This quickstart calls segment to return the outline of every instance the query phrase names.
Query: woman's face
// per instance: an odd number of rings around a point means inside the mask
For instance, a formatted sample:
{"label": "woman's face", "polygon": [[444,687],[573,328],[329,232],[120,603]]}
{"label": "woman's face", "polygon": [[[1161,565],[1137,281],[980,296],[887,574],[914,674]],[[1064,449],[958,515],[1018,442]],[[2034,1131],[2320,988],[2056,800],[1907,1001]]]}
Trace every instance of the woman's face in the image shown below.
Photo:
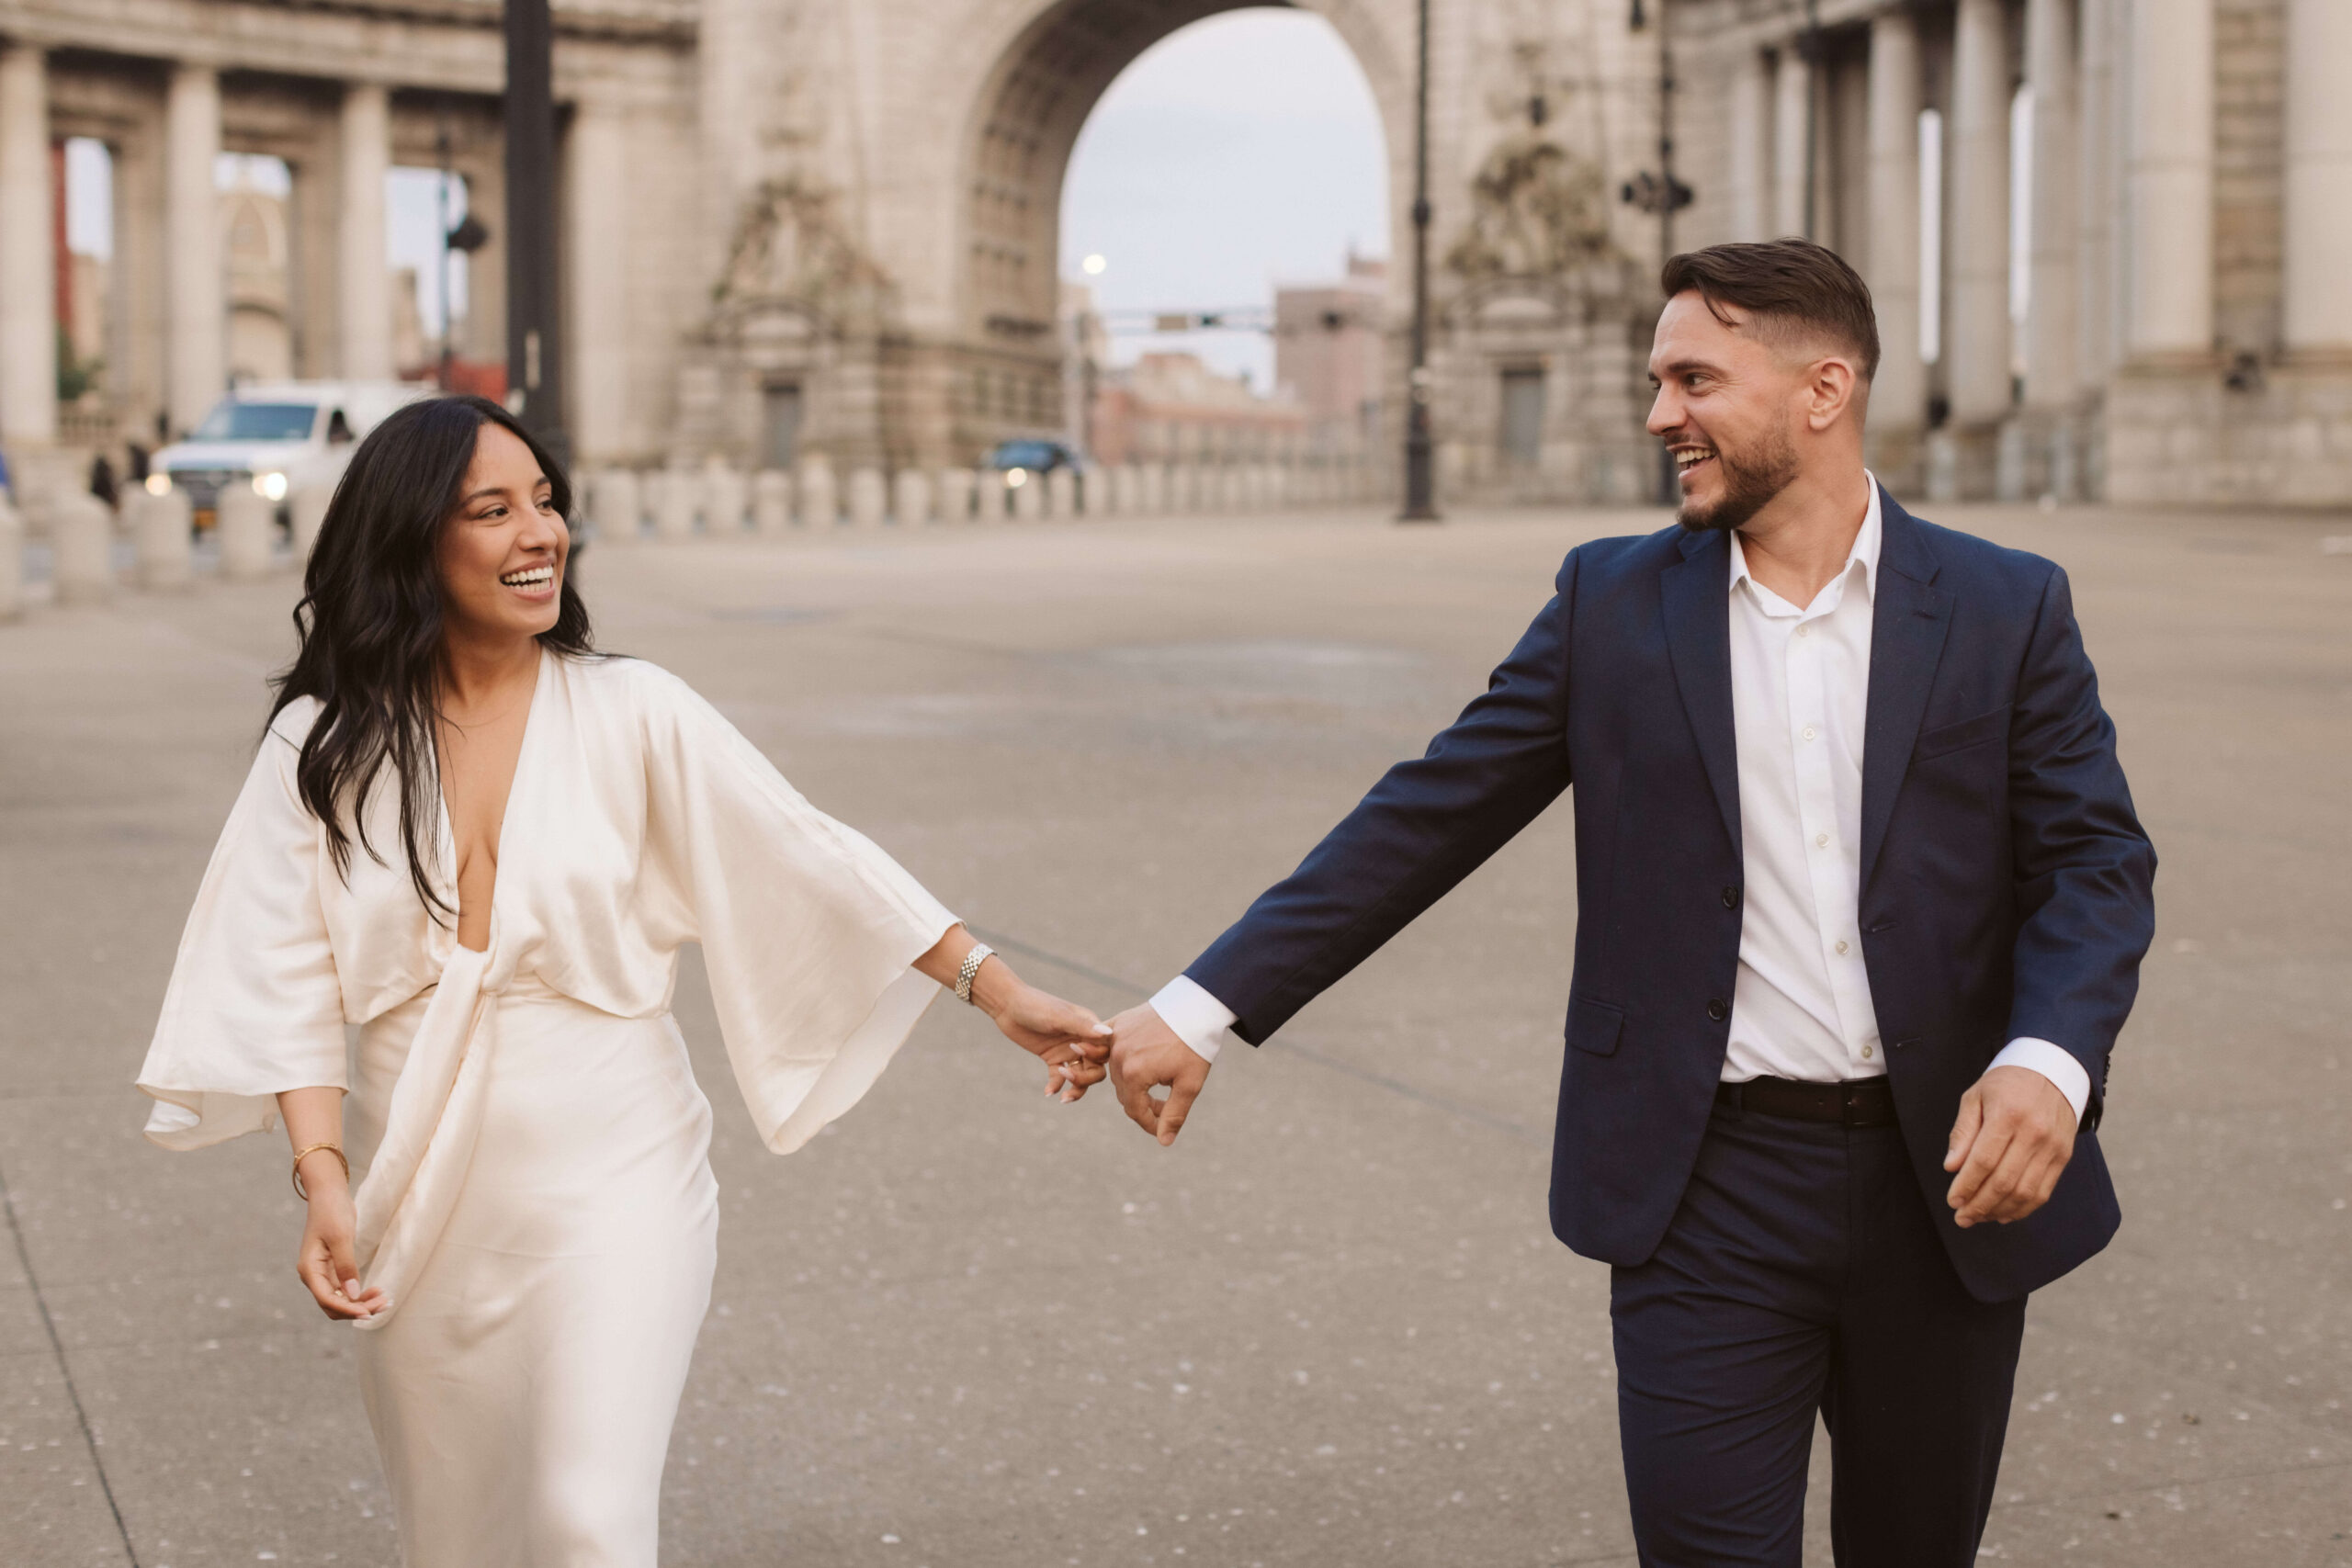
{"label": "woman's face", "polygon": [[469,638],[530,637],[550,631],[558,618],[561,581],[569,551],[568,525],[552,503],[549,482],[527,446],[504,428],[488,422],[481,425],[456,511],[444,522],[436,550],[448,629]]}

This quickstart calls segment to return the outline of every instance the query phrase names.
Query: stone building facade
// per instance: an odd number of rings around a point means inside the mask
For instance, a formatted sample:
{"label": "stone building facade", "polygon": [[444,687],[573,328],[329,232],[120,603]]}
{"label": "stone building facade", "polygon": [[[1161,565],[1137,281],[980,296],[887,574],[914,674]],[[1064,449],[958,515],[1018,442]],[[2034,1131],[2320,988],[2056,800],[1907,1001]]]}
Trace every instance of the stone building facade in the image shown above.
{"label": "stone building facade", "polygon": [[[1792,0],[1439,0],[1430,35],[1431,404],[1450,495],[1626,502],[1656,493],[1644,367],[1665,222],[1620,193],[1656,186],[1663,109],[1695,205],[1670,217],[1673,243],[1808,231],[1856,256],[1878,287],[1892,344],[1917,338],[1920,109],[1938,108],[1945,134],[1940,356],[1891,354],[1873,402],[1881,464],[1904,486],[1946,492],[2352,501],[2352,292],[2329,286],[2352,242],[2352,98],[2327,86],[2352,70],[2352,6],[2332,0],[1818,0],[1819,30]],[[572,446],[585,464],[760,462],[787,421],[793,447],[846,468],[956,467],[1064,404],[1057,238],[1062,175],[1080,125],[1106,86],[1143,50],[1228,0],[558,0],[559,236]],[[471,331],[503,341],[502,66],[497,0],[0,0],[0,445],[25,474],[57,449],[53,143],[74,135],[107,141],[117,171],[107,386],[124,427],[189,426],[220,392],[230,359],[214,153],[275,153],[289,165],[290,367],[300,376],[382,377],[395,368],[381,188],[389,164],[436,163],[442,139],[492,238],[471,266]],[[1393,258],[1411,254],[1415,0],[1301,0],[1332,23],[1363,68],[1386,131]],[[2020,341],[2007,323],[2009,104],[2020,82],[2035,85],[2033,312]],[[1389,422],[1402,416],[1409,267],[1385,279]]]}

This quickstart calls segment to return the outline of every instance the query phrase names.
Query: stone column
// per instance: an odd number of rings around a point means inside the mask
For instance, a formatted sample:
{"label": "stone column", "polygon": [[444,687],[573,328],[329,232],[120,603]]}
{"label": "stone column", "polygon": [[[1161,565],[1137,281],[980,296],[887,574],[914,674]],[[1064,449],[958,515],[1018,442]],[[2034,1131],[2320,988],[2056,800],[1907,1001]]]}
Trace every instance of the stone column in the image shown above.
{"label": "stone column", "polygon": [[2290,352],[2352,353],[2352,93],[2346,92],[2346,72],[2352,67],[2352,6],[2344,0],[2289,0],[2287,43],[2284,336]]}
{"label": "stone column", "polygon": [[[1946,225],[1949,288],[1945,358],[1952,421],[1963,435],[2003,420],[2011,407],[2011,327],[2008,309],[2009,73],[2007,68],[2007,32],[2002,0],[1960,0],[1955,18],[1951,96],[1952,187]],[[1982,487],[1963,478],[1963,493],[1982,493]]]}
{"label": "stone column", "polygon": [[[2125,207],[2131,228],[2123,236],[2124,354],[2132,359],[2202,359],[2213,350],[2213,172],[2215,88],[2213,0],[2135,0],[2129,12],[2120,61],[2124,74]],[[2341,255],[2332,258],[2341,277]]]}
{"label": "stone column", "polygon": [[341,109],[338,250],[338,323],[343,377],[356,380],[383,380],[394,377],[390,283],[387,252],[387,176],[390,159],[388,91],[379,84],[353,84],[346,87]]}
{"label": "stone column", "polygon": [[2025,72],[2033,95],[2030,296],[2026,358],[2026,396],[2029,406],[2047,412],[2070,409],[2077,393],[2076,277],[2077,151],[2075,0],[2028,0]]}
{"label": "stone column", "polygon": [[181,64],[172,68],[166,97],[166,288],[168,413],[175,434],[189,431],[219,399],[225,382],[225,302],[214,166],[221,141],[218,73],[209,67]]}
{"label": "stone column", "polygon": [[1813,75],[1809,62],[1803,58],[1796,38],[1784,42],[1778,54],[1773,79],[1771,234],[1776,237],[1809,234],[1806,209],[1809,141],[1807,130],[1813,89]]}
{"label": "stone column", "polygon": [[1768,88],[1765,62],[1761,53],[1751,51],[1735,64],[1728,93],[1729,197],[1731,239],[1750,243],[1769,237],[1770,200],[1767,154],[1769,146]]}
{"label": "stone column", "polygon": [[54,195],[52,191],[45,51],[17,43],[0,50],[0,441],[11,460],[53,445],[57,434]]}
{"label": "stone column", "polygon": [[2104,381],[2114,362],[2114,322],[2118,308],[2114,240],[2117,198],[2115,120],[2117,110],[2114,63],[2117,31],[2116,0],[2078,0],[2079,12],[2075,169],[2077,192],[2075,303],[2077,385],[2094,387]]}
{"label": "stone column", "polygon": [[1882,355],[1868,405],[1867,432],[1874,471],[1889,486],[1911,490],[1917,483],[1917,444],[1925,421],[1927,381],[1921,352],[1920,293],[1921,282],[1918,123],[1924,83],[1915,14],[1903,9],[1883,13],[1871,22],[1868,95],[1870,225],[1865,261],[1878,321]]}
{"label": "stone column", "polygon": [[629,321],[626,265],[630,224],[626,179],[628,150],[626,118],[599,93],[583,92],[563,143],[566,231],[563,237],[567,313],[568,416],[575,452],[590,457],[607,456],[627,445]]}

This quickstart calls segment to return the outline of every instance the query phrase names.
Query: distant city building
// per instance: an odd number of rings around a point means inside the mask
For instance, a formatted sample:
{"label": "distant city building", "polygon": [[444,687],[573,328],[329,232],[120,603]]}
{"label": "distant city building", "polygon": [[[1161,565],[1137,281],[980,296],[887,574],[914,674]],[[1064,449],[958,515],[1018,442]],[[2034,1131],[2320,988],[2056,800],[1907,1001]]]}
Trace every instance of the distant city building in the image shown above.
{"label": "distant city building", "polygon": [[1246,376],[1226,376],[1214,371],[1190,352],[1145,353],[1135,365],[1103,373],[1092,405],[1090,434],[1093,458],[1104,464],[1183,460],[1223,462],[1276,459],[1298,456],[1304,451],[1308,418],[1297,402],[1263,397],[1251,389]]}
{"label": "distant city building", "polygon": [[1278,288],[1274,298],[1275,381],[1303,409],[1307,446],[1317,453],[1358,454],[1380,441],[1383,389],[1387,376],[1383,315],[1387,284],[1385,262],[1350,254],[1343,277],[1335,282]]}

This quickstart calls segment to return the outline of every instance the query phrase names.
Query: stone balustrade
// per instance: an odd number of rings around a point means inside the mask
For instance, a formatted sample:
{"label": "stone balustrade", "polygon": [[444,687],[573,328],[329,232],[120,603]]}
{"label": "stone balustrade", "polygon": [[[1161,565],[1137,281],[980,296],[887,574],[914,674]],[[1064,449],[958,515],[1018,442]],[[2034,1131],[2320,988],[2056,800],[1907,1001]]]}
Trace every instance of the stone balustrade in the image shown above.
{"label": "stone balustrade", "polygon": [[[794,469],[744,473],[718,460],[647,469],[601,468],[581,477],[579,519],[605,541],[782,538],[838,528],[892,529],[1137,521],[1188,514],[1263,515],[1292,509],[1364,504],[1378,499],[1382,471],[1365,460],[1298,463],[1139,462],[1027,475],[1016,485],[998,470],[852,468],[838,488],[831,463],[820,456],[806,458]],[[231,486],[219,498],[214,552],[196,549],[190,496],[181,489],[128,491],[119,519],[95,497],[66,488],[48,499],[42,542],[51,559],[51,596],[62,604],[104,603],[125,586],[150,592],[187,592],[210,574],[228,581],[254,581],[307,563],[333,495],[329,487],[304,487],[288,498],[286,509],[289,551],[279,550],[278,507],[247,487]],[[27,526],[17,511],[0,499],[0,622],[19,616],[27,602]],[[118,536],[129,546],[129,571],[115,569]]]}

